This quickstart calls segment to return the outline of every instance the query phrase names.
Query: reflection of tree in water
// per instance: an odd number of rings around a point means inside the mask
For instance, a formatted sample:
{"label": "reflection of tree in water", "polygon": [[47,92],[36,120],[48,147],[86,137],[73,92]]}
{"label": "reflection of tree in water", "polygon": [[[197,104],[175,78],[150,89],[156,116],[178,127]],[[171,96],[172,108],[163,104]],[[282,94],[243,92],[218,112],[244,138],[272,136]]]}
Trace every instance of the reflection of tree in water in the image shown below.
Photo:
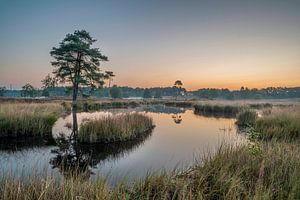
{"label": "reflection of tree in water", "polygon": [[180,124],[182,122],[182,118],[180,114],[173,114],[172,117],[174,121],[176,124]]}
{"label": "reflection of tree in water", "polygon": [[61,173],[66,177],[70,177],[79,176],[84,179],[88,179],[92,173],[92,168],[101,163],[106,161],[110,159],[117,159],[122,157],[126,154],[132,151],[142,145],[147,138],[151,135],[151,133],[147,134],[144,138],[140,138],[135,140],[124,142],[105,144],[79,144],[74,138],[76,137],[76,133],[78,133],[78,127],[76,113],[73,116],[73,135],[74,137],[69,140],[62,139],[57,139],[58,148],[51,152],[56,155],[50,160],[50,164],[55,168],[58,168]]}

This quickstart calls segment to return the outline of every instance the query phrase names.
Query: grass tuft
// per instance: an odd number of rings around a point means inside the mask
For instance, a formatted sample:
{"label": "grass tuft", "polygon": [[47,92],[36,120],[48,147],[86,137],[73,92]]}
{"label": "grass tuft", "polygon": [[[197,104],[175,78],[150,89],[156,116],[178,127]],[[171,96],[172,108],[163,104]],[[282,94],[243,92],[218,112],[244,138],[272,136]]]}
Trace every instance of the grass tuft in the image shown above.
{"label": "grass tuft", "polygon": [[153,129],[153,120],[149,117],[144,114],[136,113],[127,113],[125,114],[121,114],[113,116],[107,116],[97,119],[90,119],[84,122],[79,129],[78,140],[83,143],[106,143],[124,141],[135,139],[143,136]]}

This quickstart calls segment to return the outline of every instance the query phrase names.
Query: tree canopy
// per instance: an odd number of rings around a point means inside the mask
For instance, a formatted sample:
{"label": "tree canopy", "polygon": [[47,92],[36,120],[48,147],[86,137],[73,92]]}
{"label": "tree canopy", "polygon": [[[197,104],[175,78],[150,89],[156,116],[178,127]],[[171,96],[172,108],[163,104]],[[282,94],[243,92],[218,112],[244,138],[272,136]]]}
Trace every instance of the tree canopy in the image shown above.
{"label": "tree canopy", "polygon": [[0,96],[4,96],[4,95],[6,88],[7,87],[0,87]]}
{"label": "tree canopy", "polygon": [[93,89],[98,88],[103,86],[104,82],[105,74],[101,72],[100,67],[100,61],[108,61],[108,58],[100,52],[99,48],[92,48],[92,44],[96,42],[96,40],[92,38],[88,32],[84,30],[77,30],[72,34],[67,34],[66,36],[59,45],[59,47],[54,47],[50,53],[50,55],[56,60],[50,63],[55,67],[54,74],[59,81],[63,83],[71,83],[73,91],[73,101],[76,101],[77,97],[78,91],[79,86],[89,86]]}
{"label": "tree canopy", "polygon": [[28,83],[23,86],[22,87],[21,96],[26,97],[31,97],[35,96],[36,90],[31,84]]}

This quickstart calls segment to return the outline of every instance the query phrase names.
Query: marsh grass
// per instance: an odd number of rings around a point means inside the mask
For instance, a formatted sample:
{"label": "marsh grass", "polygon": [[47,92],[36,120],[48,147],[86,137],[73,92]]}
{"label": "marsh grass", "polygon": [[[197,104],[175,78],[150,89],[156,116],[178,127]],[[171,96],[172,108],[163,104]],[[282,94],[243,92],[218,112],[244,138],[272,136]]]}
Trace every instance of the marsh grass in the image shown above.
{"label": "marsh grass", "polygon": [[247,146],[232,147],[226,146],[222,146],[214,155],[208,156],[200,163],[196,163],[191,169],[181,173],[177,172],[167,173],[166,172],[150,174],[143,179],[136,181],[131,185],[121,183],[113,188],[108,185],[105,180],[99,178],[96,182],[84,181],[76,178],[60,179],[48,177],[49,178],[41,178],[35,177],[24,183],[16,179],[2,178],[0,182],[0,199],[14,199],[18,200],[29,199],[134,199],[300,199],[300,147],[299,143],[274,142],[262,143],[262,150],[260,154],[253,155]]}
{"label": "marsh grass", "polygon": [[84,122],[79,129],[78,140],[83,143],[104,143],[124,141],[135,139],[142,137],[150,131],[152,130],[153,126],[153,120],[149,117],[144,114],[136,113],[128,113],[122,114],[109,116],[105,116],[97,119],[90,119]]}
{"label": "marsh grass", "polygon": [[58,118],[63,111],[63,107],[58,104],[54,103],[4,103],[0,105],[0,138],[19,138],[34,137],[38,136],[43,137],[47,137],[51,135],[52,126]]}
{"label": "marsh grass", "polygon": [[231,105],[213,104],[196,104],[195,106],[194,104],[195,113],[197,114],[210,115],[215,116],[213,115],[220,116],[228,116],[233,117],[237,115],[242,109],[242,107],[238,105]]}
{"label": "marsh grass", "polygon": [[[85,182],[80,179],[72,178],[64,180],[59,180],[52,178],[36,178],[24,183],[18,180],[4,177],[0,179],[0,199],[14,199],[18,200],[33,199],[49,200],[64,199],[300,199],[300,145],[299,140],[291,139],[295,137],[294,130],[299,130],[299,113],[298,109],[293,108],[290,110],[280,111],[274,110],[256,121],[264,120],[260,126],[262,132],[257,133],[257,137],[261,150],[253,153],[253,149],[249,146],[244,144],[239,146],[222,146],[213,154],[207,156],[198,163],[196,163],[188,170],[182,172],[162,173],[157,173],[151,174],[140,180],[134,182],[130,185],[121,183],[114,188],[110,187],[103,179],[93,182],[87,181]],[[260,140],[259,135],[269,133],[274,135],[267,140]],[[284,122],[276,121],[280,119]],[[282,118],[283,115],[288,117]]]}
{"label": "marsh grass", "polygon": [[237,115],[237,119],[236,123],[240,128],[243,127],[253,127],[256,122],[258,116],[257,115],[256,111],[250,109],[246,109],[242,111]]}
{"label": "marsh grass", "polygon": [[269,140],[273,139],[277,140],[292,141],[299,140],[300,138],[300,111],[299,107],[291,107],[293,108],[279,109],[274,109],[268,112],[262,117],[256,120],[255,125],[254,127],[256,131],[260,133],[260,138],[264,140]]}

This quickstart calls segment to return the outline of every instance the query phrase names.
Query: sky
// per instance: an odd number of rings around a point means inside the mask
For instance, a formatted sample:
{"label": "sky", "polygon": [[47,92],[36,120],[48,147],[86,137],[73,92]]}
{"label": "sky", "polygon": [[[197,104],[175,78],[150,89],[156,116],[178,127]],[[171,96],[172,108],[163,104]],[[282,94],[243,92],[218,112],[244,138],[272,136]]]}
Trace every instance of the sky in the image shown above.
{"label": "sky", "polygon": [[19,88],[27,82],[37,87],[41,87],[41,80],[54,69],[50,63],[52,59],[49,53],[52,48],[57,46],[67,33],[72,33],[76,30],[86,29],[97,41],[93,47],[99,47],[104,55],[108,56],[109,61],[101,64],[101,69],[113,71],[116,75],[113,83],[122,86],[143,87],[172,86],[177,79],[181,80],[186,88],[190,90],[201,88],[222,88],[237,89],[243,86],[261,88],[271,86],[285,86],[289,87],[300,86],[300,0],[209,0],[205,1],[197,0],[101,0],[66,0],[62,1],[56,0],[47,1],[43,0],[0,0],[0,86]]}

